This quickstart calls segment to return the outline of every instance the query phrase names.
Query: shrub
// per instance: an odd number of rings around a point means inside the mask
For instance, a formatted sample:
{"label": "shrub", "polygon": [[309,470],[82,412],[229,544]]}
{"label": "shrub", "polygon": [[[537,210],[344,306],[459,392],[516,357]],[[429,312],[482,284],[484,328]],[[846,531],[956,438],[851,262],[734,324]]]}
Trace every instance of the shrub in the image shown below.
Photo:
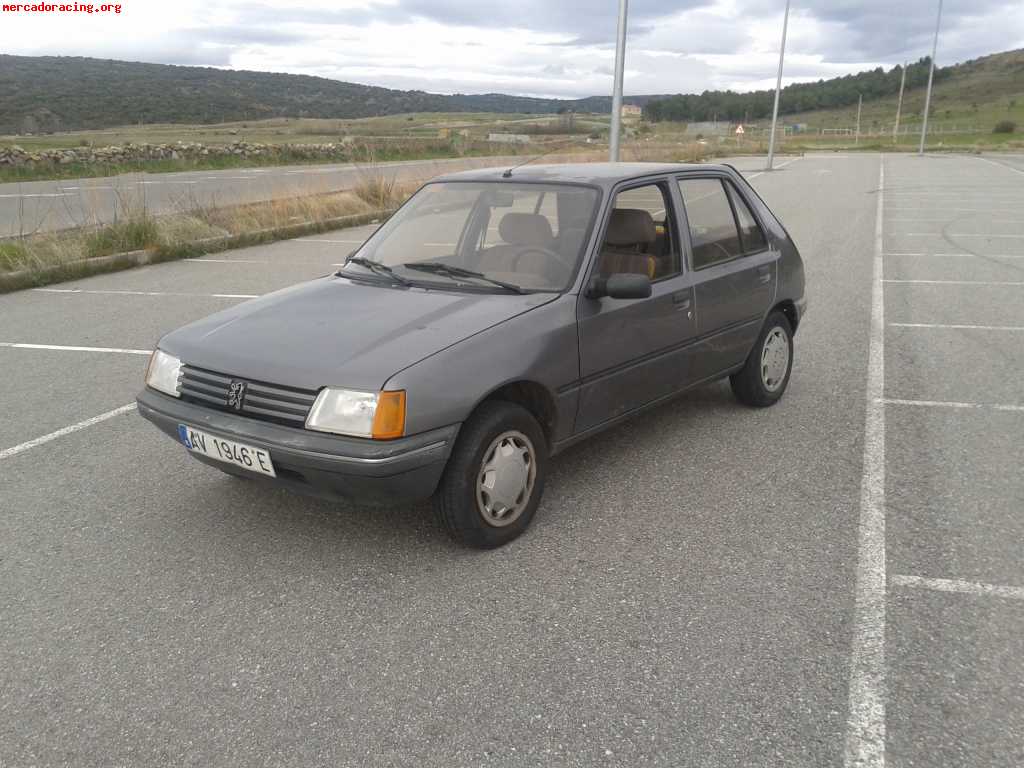
{"label": "shrub", "polygon": [[29,255],[24,246],[19,243],[13,242],[0,243],[0,271],[15,271],[24,267],[29,259]]}
{"label": "shrub", "polygon": [[159,234],[155,220],[146,216],[140,216],[106,226],[88,236],[85,246],[86,257],[95,257],[155,247],[158,243]]}
{"label": "shrub", "polygon": [[380,166],[372,166],[368,168],[360,168],[357,181],[352,191],[357,196],[375,209],[381,210],[390,208],[397,204],[397,183],[394,175],[388,175]]}
{"label": "shrub", "polygon": [[997,122],[993,129],[993,133],[1006,133],[1004,134],[1014,133],[1016,129],[1016,123],[1010,120],[1004,120]]}

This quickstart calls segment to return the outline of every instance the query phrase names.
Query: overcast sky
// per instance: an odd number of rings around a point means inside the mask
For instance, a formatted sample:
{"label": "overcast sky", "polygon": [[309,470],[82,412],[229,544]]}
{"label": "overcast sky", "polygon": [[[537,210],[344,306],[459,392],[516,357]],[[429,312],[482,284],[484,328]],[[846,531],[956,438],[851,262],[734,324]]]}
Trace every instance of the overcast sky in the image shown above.
{"label": "overcast sky", "polygon": [[[276,3],[257,0],[121,0],[121,14],[3,13],[0,17],[0,52],[19,54],[81,55],[140,61],[297,73],[398,88],[448,93],[500,92],[541,96],[574,97],[610,93],[617,0],[298,0]],[[631,0],[625,87],[627,94],[694,92],[719,88],[746,90],[773,87],[784,0]],[[787,46],[785,81],[813,80],[916,59],[930,52],[937,0],[794,0]],[[946,0],[937,61],[946,64],[998,51],[1024,47],[1024,11],[1021,0]]]}

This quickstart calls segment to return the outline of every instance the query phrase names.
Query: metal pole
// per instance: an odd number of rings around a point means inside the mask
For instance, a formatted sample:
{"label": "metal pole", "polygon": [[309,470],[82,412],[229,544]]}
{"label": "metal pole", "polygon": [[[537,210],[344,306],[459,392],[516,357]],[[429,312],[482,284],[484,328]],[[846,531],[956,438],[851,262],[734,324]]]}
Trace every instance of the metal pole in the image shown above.
{"label": "metal pole", "polygon": [[855,141],[855,145],[859,144],[860,128],[861,120],[862,98],[862,94],[859,94],[858,109],[856,123]]}
{"label": "metal pole", "polygon": [[628,4],[628,0],[619,0],[619,10],[613,92],[609,158],[612,163],[619,160],[624,71],[624,63],[626,39]]}
{"label": "metal pole", "polygon": [[942,9],[942,0],[939,0],[933,48],[931,59],[924,111],[923,121],[918,154],[923,156],[927,131],[928,118],[930,106],[930,101],[935,64]]}
{"label": "metal pole", "polygon": [[902,70],[901,81],[895,123],[893,133],[893,142],[894,144],[898,142],[898,135],[904,91],[906,75],[907,63],[905,62]]}
{"label": "metal pole", "polygon": [[773,166],[774,151],[777,120],[782,77],[788,19],[790,7],[790,0],[786,0],[786,4],[780,51],[776,91],[775,95],[766,170],[771,170]]}

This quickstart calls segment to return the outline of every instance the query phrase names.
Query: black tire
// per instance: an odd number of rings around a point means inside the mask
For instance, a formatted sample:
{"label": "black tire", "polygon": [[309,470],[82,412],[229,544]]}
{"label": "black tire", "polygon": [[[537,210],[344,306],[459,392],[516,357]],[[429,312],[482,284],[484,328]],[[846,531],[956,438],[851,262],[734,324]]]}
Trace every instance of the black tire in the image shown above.
{"label": "black tire", "polygon": [[[488,549],[501,546],[520,536],[530,524],[541,499],[546,472],[548,447],[543,431],[533,416],[519,405],[501,401],[483,403],[463,426],[433,499],[434,512],[440,524],[455,541],[477,548]],[[526,438],[532,446],[532,488],[522,497],[521,510],[513,521],[497,526],[488,522],[477,496],[478,480],[494,441],[508,433],[515,433]]]}
{"label": "black tire", "polygon": [[[782,312],[775,311],[770,313],[742,369],[729,377],[734,396],[742,403],[753,407],[765,407],[773,405],[782,397],[788,385],[793,365],[793,336],[790,322]],[[785,337],[788,356],[784,376],[781,381],[769,379],[770,384],[766,384],[762,360],[765,350],[766,339],[775,332],[781,332]]]}

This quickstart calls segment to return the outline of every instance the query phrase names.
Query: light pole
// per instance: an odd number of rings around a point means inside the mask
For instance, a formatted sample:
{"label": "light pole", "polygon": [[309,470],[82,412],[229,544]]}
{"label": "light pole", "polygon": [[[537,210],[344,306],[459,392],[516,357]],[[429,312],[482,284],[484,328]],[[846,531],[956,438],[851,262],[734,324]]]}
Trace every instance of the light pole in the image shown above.
{"label": "light pole", "polygon": [[780,49],[779,63],[776,90],[775,95],[766,169],[771,171],[773,164],[776,129],[782,78],[788,18],[790,7],[790,0],[787,0],[786,4]]}
{"label": "light pole", "polygon": [[898,136],[903,100],[907,66],[907,62],[904,62],[901,77],[901,82],[898,102],[895,123],[893,133],[893,142],[895,145],[898,141]]}
{"label": "light pole", "polygon": [[609,160],[616,163],[619,159],[624,71],[624,62],[626,39],[628,0],[619,0],[618,26],[613,90],[612,113],[611,119]]}
{"label": "light pole", "polygon": [[861,120],[862,100],[862,94],[859,94],[858,107],[856,122],[855,137],[855,145],[859,145],[860,129]]}
{"label": "light pole", "polygon": [[939,0],[932,54],[931,59],[924,111],[923,121],[918,154],[923,155],[926,137],[932,87],[939,32],[941,20],[942,6],[942,0]]}

